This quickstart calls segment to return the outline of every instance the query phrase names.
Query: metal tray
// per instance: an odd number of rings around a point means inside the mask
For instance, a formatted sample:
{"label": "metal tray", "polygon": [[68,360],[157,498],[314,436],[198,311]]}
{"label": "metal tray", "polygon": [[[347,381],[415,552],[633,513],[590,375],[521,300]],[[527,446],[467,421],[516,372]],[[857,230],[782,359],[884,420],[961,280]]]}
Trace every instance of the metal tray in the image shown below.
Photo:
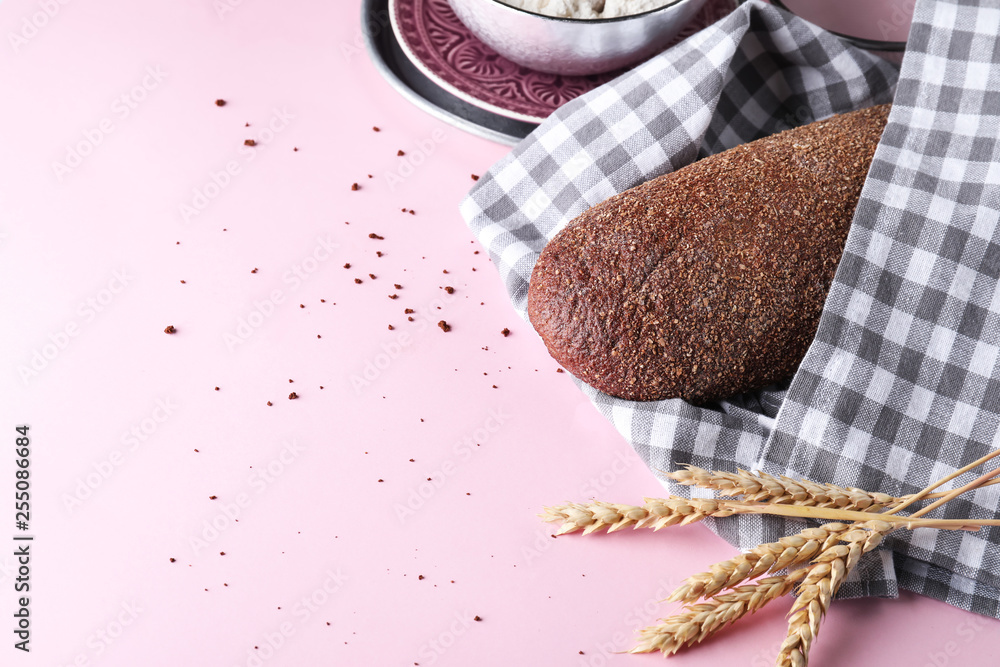
{"label": "metal tray", "polygon": [[361,24],[367,50],[373,63],[382,76],[409,101],[426,112],[437,118],[478,136],[506,145],[514,145],[536,128],[536,124],[510,119],[472,105],[445,91],[418,70],[404,54],[390,25],[388,10],[388,0],[364,0],[362,5]]}

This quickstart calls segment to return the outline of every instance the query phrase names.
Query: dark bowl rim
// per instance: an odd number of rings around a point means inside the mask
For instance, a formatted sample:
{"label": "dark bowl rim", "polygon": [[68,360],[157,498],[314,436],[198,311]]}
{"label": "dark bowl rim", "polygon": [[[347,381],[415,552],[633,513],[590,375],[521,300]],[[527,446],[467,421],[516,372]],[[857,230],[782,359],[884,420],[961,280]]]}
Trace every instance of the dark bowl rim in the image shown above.
{"label": "dark bowl rim", "polygon": [[[901,52],[905,51],[907,42],[878,40],[858,37],[823,28],[829,32],[858,48],[865,50],[891,52]],[[785,6],[783,0],[768,0],[772,5],[796,15],[794,11]]]}

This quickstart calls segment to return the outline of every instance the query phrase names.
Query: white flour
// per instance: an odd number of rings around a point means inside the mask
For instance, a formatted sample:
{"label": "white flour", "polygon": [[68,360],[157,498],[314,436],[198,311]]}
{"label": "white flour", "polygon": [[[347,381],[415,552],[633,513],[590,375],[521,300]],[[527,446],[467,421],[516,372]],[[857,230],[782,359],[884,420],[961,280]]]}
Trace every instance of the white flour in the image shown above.
{"label": "white flour", "polygon": [[644,12],[670,4],[674,0],[501,0],[503,3],[532,12],[563,18],[583,18],[588,19],[620,17]]}

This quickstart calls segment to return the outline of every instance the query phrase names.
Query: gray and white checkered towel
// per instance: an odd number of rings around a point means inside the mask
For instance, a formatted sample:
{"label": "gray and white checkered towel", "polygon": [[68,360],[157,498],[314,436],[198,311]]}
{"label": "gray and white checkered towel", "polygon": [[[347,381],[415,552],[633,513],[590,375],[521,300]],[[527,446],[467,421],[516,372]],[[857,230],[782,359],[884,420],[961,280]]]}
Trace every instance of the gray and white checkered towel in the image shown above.
{"label": "gray and white checkered towel", "polygon": [[[677,399],[642,404],[613,398],[580,383],[582,389],[652,468],[672,469],[685,462],[712,469],[756,469],[900,495],[911,493],[991,451],[1000,439],[1000,229],[1000,8],[979,6],[970,0],[918,0],[902,71],[818,28],[756,0],[749,1],[725,19],[612,82],[562,107],[483,177],[462,204],[461,212],[496,264],[518,312],[525,317],[529,273],[546,242],[576,215],[610,196],[704,156],[808,121],[896,99],[872,165],[815,340],[789,387],[772,387],[703,408]],[[900,586],[985,615],[1000,616],[1000,528],[973,533],[921,531],[894,533],[883,549],[865,559],[840,596],[895,595]],[[770,517],[736,517],[709,525],[744,550],[802,528],[800,523]],[[1000,485],[955,500],[934,516],[1000,518]]]}

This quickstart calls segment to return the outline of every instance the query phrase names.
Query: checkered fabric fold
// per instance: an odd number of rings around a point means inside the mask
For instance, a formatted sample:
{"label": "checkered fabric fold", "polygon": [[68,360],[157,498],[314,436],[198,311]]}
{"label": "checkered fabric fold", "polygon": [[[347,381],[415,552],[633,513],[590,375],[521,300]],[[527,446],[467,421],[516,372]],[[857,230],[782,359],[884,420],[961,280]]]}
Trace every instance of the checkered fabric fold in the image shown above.
{"label": "checkered fabric fold", "polygon": [[[652,469],[672,469],[686,462],[711,469],[756,469],[900,495],[914,492],[995,448],[1000,427],[1000,231],[1000,10],[958,0],[918,0],[901,70],[759,0],[750,0],[726,18],[612,82],[565,105],[480,179],[461,206],[462,214],[496,264],[517,312],[525,318],[529,275],[544,245],[573,217],[610,196],[697,159],[793,126],[879,103],[895,101],[887,127],[875,155],[814,343],[790,385],[773,387],[697,408],[679,399],[644,403],[614,399],[580,382],[580,387]],[[894,596],[903,587],[991,617],[1000,615],[1000,528],[977,532],[898,531],[863,562],[841,590],[841,597]],[[723,537],[744,550],[802,528],[800,521],[746,516],[707,523]],[[955,500],[932,516],[1000,518],[1000,485]],[[670,493],[687,492],[665,481]]]}

